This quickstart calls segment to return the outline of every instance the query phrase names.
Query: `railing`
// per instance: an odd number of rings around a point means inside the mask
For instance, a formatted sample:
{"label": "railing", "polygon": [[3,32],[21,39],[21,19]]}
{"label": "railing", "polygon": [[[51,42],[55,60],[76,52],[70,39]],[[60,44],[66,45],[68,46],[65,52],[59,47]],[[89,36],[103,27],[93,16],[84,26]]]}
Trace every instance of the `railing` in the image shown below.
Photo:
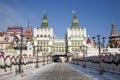
{"label": "railing", "polygon": [[[102,54],[102,68],[105,73],[105,71],[108,72],[118,74],[120,75],[120,54],[113,55],[110,54],[108,55],[103,56]],[[99,56],[89,56],[91,57],[86,57],[84,61],[83,58],[76,59],[72,59],[71,63],[78,65],[84,66],[89,68],[99,70],[99,65],[100,61],[99,60]]]}
{"label": "railing", "polygon": [[[7,74],[10,73],[16,72],[14,73],[18,74],[18,68],[19,62],[17,60],[19,59],[16,59],[20,57],[15,56],[17,57],[10,56],[8,57],[4,55],[0,55],[0,64],[1,62],[0,67],[0,77],[1,75],[5,75],[7,72]],[[33,59],[35,59],[35,57],[22,57],[22,64],[21,62],[22,69],[21,70],[23,71],[20,71],[24,73],[25,70],[31,68],[35,68],[36,62],[37,61]],[[45,65],[52,63],[52,59],[50,58],[46,58],[45,60],[41,59],[40,60],[40,56],[39,58],[38,65],[44,66],[41,64],[45,63]]]}

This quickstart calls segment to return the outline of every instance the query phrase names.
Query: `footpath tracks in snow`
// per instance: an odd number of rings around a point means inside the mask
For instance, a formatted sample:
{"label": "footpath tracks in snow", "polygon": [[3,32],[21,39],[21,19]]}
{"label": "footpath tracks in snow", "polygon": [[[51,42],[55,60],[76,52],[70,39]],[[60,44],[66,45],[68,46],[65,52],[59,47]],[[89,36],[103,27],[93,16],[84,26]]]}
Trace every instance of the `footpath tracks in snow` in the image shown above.
{"label": "footpath tracks in snow", "polygon": [[96,80],[96,79],[79,71],[78,71],[69,65],[70,64],[64,63],[53,63],[47,66],[45,66],[34,72],[32,72],[34,73],[30,75],[23,78],[22,80]]}

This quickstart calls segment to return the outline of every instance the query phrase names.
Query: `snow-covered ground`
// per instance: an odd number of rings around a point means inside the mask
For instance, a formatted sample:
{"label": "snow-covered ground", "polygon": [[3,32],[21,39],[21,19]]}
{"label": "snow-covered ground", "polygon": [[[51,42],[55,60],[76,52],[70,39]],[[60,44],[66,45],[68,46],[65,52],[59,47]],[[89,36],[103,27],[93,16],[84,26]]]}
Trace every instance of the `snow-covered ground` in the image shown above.
{"label": "snow-covered ground", "polygon": [[21,75],[23,76],[19,75],[16,75],[14,71],[12,74],[11,74],[3,76],[0,77],[0,80],[120,80],[120,79],[119,75],[109,74],[111,73],[106,73],[102,75],[99,75],[97,71],[89,69],[90,68],[83,68],[80,66],[75,65],[68,63],[51,63],[53,64],[49,64],[45,66],[42,66],[41,64],[40,68],[31,68],[23,71],[25,72]]}
{"label": "snow-covered ground", "polygon": [[22,78],[22,80],[97,80],[97,79],[92,77],[89,75],[82,73],[84,72],[78,71],[74,68],[69,65],[70,64],[62,63],[54,63],[48,66],[43,67],[37,71],[33,72],[31,73],[33,74],[31,74],[27,77]]}
{"label": "snow-covered ground", "polygon": [[76,69],[85,73],[86,74],[90,75],[95,78],[97,78],[97,80],[120,80],[120,75],[116,74],[108,73],[110,72],[105,72],[101,75],[100,76],[97,70],[95,70],[88,68],[84,68],[78,65],[69,64]]}

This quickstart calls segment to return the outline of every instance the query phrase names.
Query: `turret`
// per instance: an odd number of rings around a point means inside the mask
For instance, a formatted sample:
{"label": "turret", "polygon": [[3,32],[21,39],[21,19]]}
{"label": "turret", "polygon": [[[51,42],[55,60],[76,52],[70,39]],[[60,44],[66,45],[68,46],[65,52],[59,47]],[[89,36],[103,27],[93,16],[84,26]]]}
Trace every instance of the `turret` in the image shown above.
{"label": "turret", "polygon": [[71,28],[79,28],[78,19],[75,13],[75,11],[71,12],[73,13],[72,25]]}
{"label": "turret", "polygon": [[45,10],[44,13],[42,20],[42,23],[40,27],[41,28],[48,28],[49,24],[48,26],[48,21],[47,16]]}

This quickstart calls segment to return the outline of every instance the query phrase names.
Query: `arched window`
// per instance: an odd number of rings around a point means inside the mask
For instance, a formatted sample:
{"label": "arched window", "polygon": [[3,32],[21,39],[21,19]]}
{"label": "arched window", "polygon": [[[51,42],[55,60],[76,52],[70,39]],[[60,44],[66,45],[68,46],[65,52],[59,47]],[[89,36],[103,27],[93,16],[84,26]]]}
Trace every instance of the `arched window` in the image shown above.
{"label": "arched window", "polygon": [[46,35],[43,36],[46,37]]}
{"label": "arched window", "polygon": [[44,46],[46,42],[44,40]]}
{"label": "arched window", "polygon": [[50,35],[47,36],[50,37]]}
{"label": "arched window", "polygon": [[39,43],[42,45],[42,42]]}
{"label": "arched window", "polygon": [[46,50],[44,47],[44,52]]}
{"label": "arched window", "polygon": [[39,37],[39,35],[36,36]]}
{"label": "arched window", "polygon": [[47,44],[48,46],[48,42],[47,40]]}
{"label": "arched window", "polygon": [[43,37],[43,35],[39,36],[42,37]]}

